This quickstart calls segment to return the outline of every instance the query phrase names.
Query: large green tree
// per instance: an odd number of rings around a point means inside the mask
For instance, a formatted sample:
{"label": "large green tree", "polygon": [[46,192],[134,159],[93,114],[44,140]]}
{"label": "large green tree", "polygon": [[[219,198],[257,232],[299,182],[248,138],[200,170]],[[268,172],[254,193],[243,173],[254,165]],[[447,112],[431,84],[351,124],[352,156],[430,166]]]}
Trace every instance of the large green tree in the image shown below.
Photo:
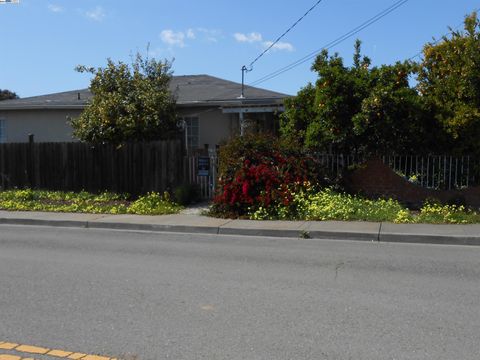
{"label": "large green tree", "polygon": [[17,94],[16,93],[6,89],[0,89],[0,101],[2,100],[17,99],[19,98]]}
{"label": "large green tree", "polygon": [[158,61],[154,59],[144,59],[138,54],[131,65],[121,62],[116,63],[109,59],[106,66],[95,69],[79,65],[76,70],[93,74],[90,86],[93,98],[79,117],[71,120],[71,124],[74,130],[74,136],[83,141],[94,143],[108,143],[119,144],[130,141],[149,141],[167,138],[176,134],[177,130],[176,100],[169,87],[171,79],[171,64],[167,61]]}
{"label": "large green tree", "polygon": [[410,86],[409,79],[415,69],[415,64],[408,62],[398,62],[393,65],[383,65],[379,67],[372,68],[369,73],[368,91],[362,100],[360,110],[352,117],[353,129],[356,138],[356,142],[360,148],[368,153],[376,153],[383,154],[392,152],[405,154],[414,153],[436,152],[441,145],[441,131],[433,119],[429,110],[424,101],[415,89]]}
{"label": "large green tree", "polygon": [[306,136],[306,130],[309,124],[316,115],[314,106],[315,102],[315,87],[310,83],[303,88],[293,97],[285,99],[285,111],[280,117],[280,131],[283,138],[287,141],[299,144],[304,144]]}
{"label": "large green tree", "polygon": [[435,118],[446,131],[451,140],[452,149],[461,154],[469,153],[480,155],[480,30],[480,24],[475,12],[465,18],[464,31],[451,31],[451,35],[443,38],[438,42],[426,44],[423,50],[423,60],[419,66],[418,89],[429,106],[433,109]]}
{"label": "large green tree", "polygon": [[346,66],[338,53],[330,56],[326,50],[317,57],[311,69],[318,73],[318,79],[315,86],[308,86],[287,102],[281,123],[282,134],[286,136],[294,131],[298,134],[306,148],[317,150],[331,149],[336,151],[376,153],[397,152],[430,151],[435,143],[431,134],[436,133],[434,124],[429,119],[429,113],[417,91],[409,85],[409,79],[417,68],[411,62],[397,62],[396,64],[373,67],[369,58],[361,55],[361,44],[357,39],[352,66]]}

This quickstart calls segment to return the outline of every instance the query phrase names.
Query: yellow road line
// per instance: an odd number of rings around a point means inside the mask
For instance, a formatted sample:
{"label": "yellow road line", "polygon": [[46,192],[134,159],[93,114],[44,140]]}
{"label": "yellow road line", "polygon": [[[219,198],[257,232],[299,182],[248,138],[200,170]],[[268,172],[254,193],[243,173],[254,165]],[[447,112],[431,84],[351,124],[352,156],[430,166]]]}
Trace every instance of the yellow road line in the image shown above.
{"label": "yellow road line", "polygon": [[1,342],[0,345],[0,349],[7,350],[11,350],[18,346],[20,344],[5,342]]}
{"label": "yellow road line", "polygon": [[7,354],[0,354],[0,360],[36,360],[32,358],[22,358],[19,356]]}
{"label": "yellow road line", "polygon": [[86,354],[80,353],[74,353],[69,356],[68,355],[68,359],[78,360],[84,358],[82,357],[86,356]]}
{"label": "yellow road line", "polygon": [[64,358],[68,356],[74,353],[70,352],[69,352],[61,350],[55,350],[57,349],[49,351],[46,355],[47,355]]}
{"label": "yellow road line", "polygon": [[50,349],[40,347],[25,345],[20,345],[15,348],[16,351],[20,352],[36,354],[46,354]]}
{"label": "yellow road line", "polygon": [[[22,353],[33,354],[37,354],[44,355],[61,358],[75,360],[117,360],[117,358],[112,358],[107,356],[91,355],[84,353],[74,352],[56,349],[52,349],[22,344],[8,342],[4,342],[0,341],[0,350],[11,350]],[[15,355],[5,354],[0,354],[0,360],[35,360],[31,358],[23,358],[19,356]]]}

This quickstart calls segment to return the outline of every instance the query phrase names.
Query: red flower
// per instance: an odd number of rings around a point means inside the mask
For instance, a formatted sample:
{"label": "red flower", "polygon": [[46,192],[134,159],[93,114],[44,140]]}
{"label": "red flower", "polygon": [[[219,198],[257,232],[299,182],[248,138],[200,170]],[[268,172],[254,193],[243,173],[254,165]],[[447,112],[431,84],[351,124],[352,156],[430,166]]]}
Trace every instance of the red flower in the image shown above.
{"label": "red flower", "polygon": [[248,195],[249,185],[248,181],[246,179],[243,183],[242,188],[242,192],[244,196],[247,196]]}

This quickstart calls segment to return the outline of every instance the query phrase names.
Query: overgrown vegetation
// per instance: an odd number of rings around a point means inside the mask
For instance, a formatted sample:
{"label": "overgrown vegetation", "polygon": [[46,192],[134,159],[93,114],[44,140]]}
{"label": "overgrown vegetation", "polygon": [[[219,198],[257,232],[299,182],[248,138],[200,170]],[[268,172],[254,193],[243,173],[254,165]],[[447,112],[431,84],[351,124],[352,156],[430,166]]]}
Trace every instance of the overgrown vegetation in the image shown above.
{"label": "overgrown vegetation", "polygon": [[77,66],[77,71],[90,73],[94,76],[89,87],[94,97],[79,117],[71,120],[74,136],[83,141],[91,143],[105,143],[120,144],[127,141],[150,141],[168,138],[176,135],[178,131],[176,109],[176,100],[169,87],[171,79],[171,64],[167,61],[158,61],[154,59],[145,59],[139,53],[131,65],[120,62],[116,63],[108,59],[106,67],[97,69],[84,66]]}
{"label": "overgrown vegetation", "polygon": [[293,193],[300,191],[304,184],[313,181],[322,183],[321,171],[315,159],[298,150],[293,143],[286,143],[270,136],[258,134],[248,134],[248,135],[234,139],[228,144],[221,148],[219,156],[219,176],[218,193],[214,200],[213,212],[221,216],[241,217],[257,209],[275,207],[281,204],[287,207],[292,200]]}
{"label": "overgrown vegetation", "polygon": [[418,211],[411,211],[397,201],[390,199],[381,199],[373,200],[334,191],[329,188],[318,190],[310,186],[306,186],[301,191],[292,194],[292,200],[288,206],[279,203],[272,207],[260,207],[251,211],[247,214],[250,219],[261,220],[315,220],[324,221],[328,220],[351,221],[362,221],[408,223],[459,224],[476,223],[480,222],[480,214],[461,205],[443,205],[433,201],[428,202]]}
{"label": "overgrown vegetation", "polygon": [[262,134],[250,134],[235,139],[220,149],[219,164],[219,184],[210,215],[220,217],[259,220],[309,220],[324,221],[329,220],[410,223],[437,223],[460,224],[480,222],[480,214],[461,205],[443,205],[430,199],[420,210],[412,211],[394,199],[369,199],[345,193],[339,185],[342,181],[330,177],[328,171],[320,166],[316,161],[292,142],[288,143]]}
{"label": "overgrown vegetation", "polygon": [[99,194],[93,194],[86,192],[67,192],[24,189],[25,190],[10,190],[0,191],[0,209],[4,210],[23,211],[75,212],[82,213],[128,214],[159,215],[178,213],[182,208],[170,200],[168,193],[161,195],[157,193],[153,192],[134,200],[129,200],[129,196],[106,192]]}
{"label": "overgrown vegetation", "polygon": [[17,94],[16,93],[11,91],[7,89],[0,89],[0,101],[5,100],[13,99],[17,99],[19,98]]}
{"label": "overgrown vegetation", "polygon": [[475,12],[465,18],[464,31],[452,31],[450,35],[437,42],[426,44],[423,50],[423,59],[418,63],[410,61],[398,62],[392,65],[372,66],[369,58],[361,54],[360,41],[356,43],[352,66],[347,66],[338,54],[331,55],[325,50],[316,59],[311,69],[319,75],[315,85],[309,84],[294,97],[286,100],[286,110],[281,119],[281,133],[285,139],[299,139],[305,148],[317,151],[331,150],[347,153],[382,154],[387,153],[441,153],[448,152],[457,155],[480,155],[480,67],[480,23]]}

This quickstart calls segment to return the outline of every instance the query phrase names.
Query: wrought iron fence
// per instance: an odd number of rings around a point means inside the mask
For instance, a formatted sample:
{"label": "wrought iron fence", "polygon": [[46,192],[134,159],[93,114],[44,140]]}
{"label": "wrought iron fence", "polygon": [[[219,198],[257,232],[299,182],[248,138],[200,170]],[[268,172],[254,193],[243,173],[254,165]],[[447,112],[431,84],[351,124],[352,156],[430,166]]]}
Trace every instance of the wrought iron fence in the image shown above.
{"label": "wrought iron fence", "polygon": [[426,188],[447,190],[467,188],[467,187],[479,185],[479,164],[478,160],[469,156],[464,156],[458,157],[443,155],[431,155],[427,156],[387,156],[383,157],[384,163],[391,167],[396,172],[410,181]]}
{"label": "wrought iron fence", "polygon": [[[379,158],[399,175],[409,181],[425,188],[446,190],[459,189],[480,185],[480,160],[469,156],[462,156],[458,157],[446,155],[428,155],[424,156],[414,155],[386,155]],[[366,160],[366,156],[358,155],[328,154],[314,154],[321,165],[334,174],[339,175],[346,169],[351,166],[361,164]]]}
{"label": "wrought iron fence", "polygon": [[[217,152],[209,151],[208,155],[187,155],[184,159],[184,177],[189,184],[193,184],[198,186],[200,197],[205,200],[214,198],[215,193],[217,176],[218,162]],[[200,157],[208,157],[209,161],[209,168],[207,173],[199,174],[198,163]]]}
{"label": "wrought iron fence", "polygon": [[[480,185],[480,161],[470,156],[457,157],[445,155],[386,155],[379,157],[383,162],[399,175],[411,182],[420,186],[431,189],[447,190],[460,189]],[[215,194],[218,166],[218,157],[214,151],[209,151],[210,167],[208,176],[199,176],[197,167],[198,161],[198,155],[185,156],[184,167],[185,175],[189,183],[198,185],[203,199],[211,199]],[[340,176],[346,170],[367,161],[367,156],[361,155],[329,154],[318,153],[313,155],[322,167],[326,169],[334,176]]]}

